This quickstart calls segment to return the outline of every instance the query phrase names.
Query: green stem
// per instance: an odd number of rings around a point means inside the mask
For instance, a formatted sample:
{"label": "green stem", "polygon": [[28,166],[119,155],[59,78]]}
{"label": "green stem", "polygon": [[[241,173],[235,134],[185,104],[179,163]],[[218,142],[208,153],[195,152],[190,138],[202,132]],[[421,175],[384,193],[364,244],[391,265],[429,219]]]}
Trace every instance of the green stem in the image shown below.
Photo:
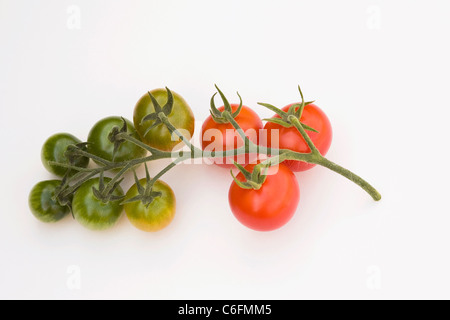
{"label": "green stem", "polygon": [[152,155],[160,154],[163,153],[162,151],[155,148],[149,146],[141,141],[137,139],[125,132],[124,133],[120,133],[117,135],[119,139],[127,140],[128,141],[140,147],[145,150],[149,151]]}
{"label": "green stem", "polygon": [[311,158],[306,161],[307,162],[321,165],[345,177],[358,185],[363,189],[376,201],[381,200],[381,196],[379,192],[366,181],[360,177],[349,170],[344,168],[329,160],[322,156],[316,147],[296,116],[289,115],[288,119],[297,129],[299,131],[311,150]]}
{"label": "green stem", "polygon": [[104,165],[111,165],[113,162],[110,161],[102,158],[98,156],[92,154],[86,151],[79,149],[78,149],[74,152],[78,155],[86,157],[91,159]]}
{"label": "green stem", "polygon": [[167,166],[156,175],[152,178],[150,184],[153,184],[159,179],[166,173],[172,169],[174,167],[180,162],[178,158],[177,160],[174,161]]}
{"label": "green stem", "polygon": [[[142,142],[126,134],[119,134],[120,138],[124,139],[131,142],[152,153],[152,155],[118,163],[114,163],[91,154],[82,150],[77,150],[77,154],[96,160],[102,167],[92,169],[78,168],[64,164],[54,164],[80,171],[65,182],[60,193],[63,197],[67,196],[76,191],[83,183],[96,175],[108,170],[121,169],[107,186],[108,191],[124,174],[132,168],[138,165],[155,160],[161,159],[176,158],[173,162],[159,172],[156,176],[151,179],[152,184],[179,163],[187,159],[202,158],[223,158],[253,152],[270,156],[276,155],[276,156],[262,162],[261,165],[270,164],[275,165],[286,160],[290,160],[303,161],[323,166],[343,176],[358,185],[370,195],[376,201],[380,200],[381,196],[377,190],[366,181],[352,172],[323,157],[317,149],[297,117],[292,115],[288,117],[289,122],[298,129],[311,151],[310,153],[300,153],[285,149],[278,149],[261,146],[255,144],[247,137],[242,129],[229,112],[225,111],[222,114],[227,121],[233,126],[245,143],[245,146],[233,150],[219,151],[204,151],[194,146],[179,130],[175,128],[166,115],[162,112],[158,114],[159,119],[164,123],[170,132],[182,140],[184,144],[190,148],[190,152],[181,151],[177,154],[172,152],[161,151],[148,146]],[[73,182],[76,182],[71,186],[69,184]]]}
{"label": "green stem", "polygon": [[225,111],[222,114],[225,119],[233,126],[240,136],[241,138],[244,142],[247,147],[246,150],[248,150],[248,147],[256,147],[256,145],[247,137],[245,133],[240,126],[229,112]]}
{"label": "green stem", "polygon": [[[94,169],[84,177],[71,186],[61,190],[61,194],[62,198],[64,198],[75,192],[82,184],[91,178],[100,173],[104,170],[100,168],[96,168],[98,169]],[[69,185],[69,181],[68,182],[67,180],[66,185]]]}
{"label": "green stem", "polygon": [[337,164],[321,156],[320,158],[315,159],[312,163],[318,164],[331,170],[345,177],[359,186],[364,190],[376,201],[381,200],[381,194],[371,185],[366,181],[359,176]]}
{"label": "green stem", "polygon": [[64,163],[60,163],[53,161],[49,161],[48,164],[52,166],[58,166],[60,167],[69,169],[80,172],[90,172],[92,169],[80,167],[77,167],[77,166]]}
{"label": "green stem", "polygon": [[103,195],[107,195],[111,191],[114,186],[115,183],[129,170],[134,166],[131,160],[127,165],[120,170],[111,180],[107,185],[104,191],[103,190]]}
{"label": "green stem", "polygon": [[288,118],[288,119],[296,128],[299,131],[306,142],[311,151],[311,153],[316,154],[320,154],[320,153],[317,149],[309,136],[306,132],[299,120],[296,116],[290,115]]}
{"label": "green stem", "polygon": [[191,151],[191,155],[194,156],[197,152],[197,154],[202,152],[203,151],[197,148],[176,128],[175,128],[166,115],[162,112],[161,111],[158,115],[159,119],[163,122],[171,133],[174,134],[179,137],[186,146],[188,146]]}

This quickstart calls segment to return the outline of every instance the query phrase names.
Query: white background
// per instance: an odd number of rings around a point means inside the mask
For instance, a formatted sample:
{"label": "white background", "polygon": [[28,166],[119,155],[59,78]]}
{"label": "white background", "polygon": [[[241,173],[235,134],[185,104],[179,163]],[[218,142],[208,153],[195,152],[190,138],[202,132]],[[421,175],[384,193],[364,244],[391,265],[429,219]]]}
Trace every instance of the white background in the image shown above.
{"label": "white background", "polygon": [[[0,62],[1,158],[2,178],[0,184],[0,298],[27,298],[264,299],[358,299],[449,298],[450,240],[448,121],[449,59],[450,4],[447,0],[407,1],[358,0],[332,1],[86,1],[48,1],[0,0]],[[85,141],[91,125],[105,116],[120,115],[131,119],[135,102],[148,90],[166,86],[186,97],[200,123],[208,115],[209,101],[216,82],[233,101],[238,89],[246,104],[266,118],[272,114],[255,103],[261,101],[283,106],[299,99],[296,87],[300,83],[307,99],[313,99],[330,117],[335,132],[329,158],[361,175],[377,187],[384,197],[378,204],[357,187],[337,174],[320,167],[297,175],[301,188],[301,203],[292,222],[276,232],[257,233],[240,225],[230,212],[226,196],[231,180],[228,170],[204,165],[179,166],[163,177],[177,193],[178,212],[171,226],[156,234],[146,234],[134,228],[124,216],[112,230],[98,233],[84,229],[69,217],[55,225],[43,225],[32,216],[27,205],[28,192],[37,181],[53,178],[40,164],[40,147],[47,137],[56,132],[70,132]],[[153,175],[167,163],[161,160],[150,167]]]}

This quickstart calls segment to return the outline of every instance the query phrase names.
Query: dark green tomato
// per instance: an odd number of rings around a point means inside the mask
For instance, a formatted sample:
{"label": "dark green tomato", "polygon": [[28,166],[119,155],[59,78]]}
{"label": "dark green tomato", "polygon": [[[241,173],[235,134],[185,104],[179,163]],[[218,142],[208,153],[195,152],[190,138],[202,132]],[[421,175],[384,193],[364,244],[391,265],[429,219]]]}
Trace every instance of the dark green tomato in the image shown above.
{"label": "dark green tomato", "polygon": [[[75,193],[72,204],[72,211],[75,219],[82,225],[91,230],[104,230],[114,226],[121,215],[123,210],[123,205],[120,204],[121,201],[112,201],[105,203],[96,197],[93,192],[93,187],[99,189],[99,178],[94,178],[83,183],[79,189]],[[116,196],[123,196],[123,190],[119,187],[112,194]],[[106,184],[112,179],[108,178],[104,178],[104,183]]]}
{"label": "dark green tomato", "polygon": [[[152,129],[146,134],[147,129],[155,122],[154,120],[146,121],[141,124],[142,119],[147,115],[155,112],[152,101],[148,93],[141,97],[135,107],[133,120],[138,133],[140,136],[142,141],[151,147],[166,151],[172,151],[180,144],[180,140],[176,137],[172,138],[172,135],[164,124],[160,124]],[[184,136],[190,140],[194,134],[195,122],[194,114],[187,103],[179,94],[172,92],[174,99],[174,103],[172,111],[168,116],[168,118],[175,128],[179,129]],[[160,106],[163,107],[166,103],[168,99],[168,94],[166,89],[156,89],[150,92],[155,98]]]}
{"label": "dark green tomato", "polygon": [[[176,201],[175,196],[171,188],[167,184],[159,180],[155,182],[155,183],[152,189],[153,192],[160,192],[162,196],[157,196],[148,206],[140,201],[133,202],[125,204],[125,211],[131,223],[138,229],[148,232],[156,232],[166,227],[173,220],[176,209]],[[125,199],[128,200],[138,195],[138,189],[135,183],[129,190],[126,195]],[[146,179],[140,180],[141,185],[145,187],[146,183]]]}
{"label": "dark green tomato", "polygon": [[43,222],[49,223],[56,222],[60,220],[70,213],[70,208],[67,206],[61,206],[55,198],[54,200],[56,189],[60,186],[61,182],[60,180],[49,180],[40,182],[34,186],[30,193],[29,198],[29,206],[31,211],[36,218]]}
{"label": "dark green tomato", "polygon": [[[71,145],[75,145],[82,142],[72,135],[67,133],[59,133],[54,135],[47,139],[42,148],[41,152],[41,156],[42,162],[44,166],[49,172],[58,176],[63,177],[69,169],[60,166],[54,165],[49,164],[50,161],[59,163],[64,164],[70,164],[68,159],[65,154],[67,147]],[[72,165],[79,167],[86,168],[89,163],[89,158],[85,157],[76,157],[73,162]],[[78,171],[72,170],[71,175],[75,174]]]}
{"label": "dark green tomato", "polygon": [[[114,127],[121,129],[123,126],[123,121],[121,117],[108,117],[97,122],[91,130],[88,137],[88,151],[93,154],[106,160],[116,162],[122,162],[127,161],[145,156],[146,151],[133,143],[128,141],[122,143],[114,155],[114,143],[110,141],[109,136]],[[127,126],[127,132],[134,138],[139,139],[139,136],[130,120],[126,120]]]}

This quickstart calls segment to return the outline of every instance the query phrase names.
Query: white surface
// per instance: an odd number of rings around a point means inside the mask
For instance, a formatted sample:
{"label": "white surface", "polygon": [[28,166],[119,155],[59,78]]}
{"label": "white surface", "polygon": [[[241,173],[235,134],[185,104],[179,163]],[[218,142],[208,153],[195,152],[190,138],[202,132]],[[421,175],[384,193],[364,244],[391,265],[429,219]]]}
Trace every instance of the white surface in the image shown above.
{"label": "white surface", "polygon": [[[3,177],[0,186],[1,205],[0,232],[0,298],[182,298],[245,299],[350,298],[449,298],[449,274],[450,212],[448,202],[448,142],[449,30],[449,1],[384,1],[380,0],[312,1],[11,1],[0,0],[0,97]],[[26,201],[31,187],[40,180],[52,178],[40,164],[40,146],[50,134],[67,130],[85,140],[90,127],[103,116],[120,115],[131,118],[134,104],[145,91],[166,85],[186,98],[200,123],[208,114],[209,101],[216,82],[232,98],[238,89],[247,104],[266,117],[272,114],[255,104],[260,100],[282,106],[299,99],[295,86],[301,84],[307,99],[315,99],[331,118],[335,136],[328,158],[351,169],[373,183],[384,197],[378,204],[347,180],[321,167],[299,175],[302,197],[298,213],[288,225],[273,233],[257,233],[242,227],[232,216],[226,199],[231,179],[226,169],[198,165],[177,167],[164,177],[177,194],[178,212],[170,227],[154,235],[135,230],[124,216],[110,232],[92,233],[68,218],[56,225],[45,225],[32,218]],[[152,167],[153,174],[165,165],[161,161]]]}

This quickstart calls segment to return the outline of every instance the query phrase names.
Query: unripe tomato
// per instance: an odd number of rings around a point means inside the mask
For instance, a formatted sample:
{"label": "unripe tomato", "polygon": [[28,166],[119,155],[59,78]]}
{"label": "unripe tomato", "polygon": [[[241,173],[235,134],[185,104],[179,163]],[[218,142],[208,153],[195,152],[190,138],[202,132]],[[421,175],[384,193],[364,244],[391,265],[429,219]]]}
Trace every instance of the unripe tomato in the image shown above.
{"label": "unripe tomato", "polygon": [[[152,128],[146,135],[146,131],[154,124],[154,120],[144,121],[142,124],[142,119],[155,111],[152,101],[148,93],[145,93],[140,99],[135,106],[133,120],[138,133],[142,141],[151,147],[164,151],[171,151],[179,147],[180,141],[177,137],[172,138],[172,134],[163,123]],[[179,130],[186,138],[190,140],[194,134],[195,124],[195,118],[191,109],[185,100],[178,94],[172,91],[174,102],[172,111],[168,116],[169,120],[175,128]],[[164,106],[168,99],[168,94],[166,89],[156,89],[149,92],[153,95],[160,106]]]}
{"label": "unripe tomato", "polygon": [[[123,206],[120,201],[109,201],[105,203],[97,198],[94,194],[93,187],[98,189],[100,180],[98,177],[84,182],[79,189],[75,193],[73,200],[72,206],[74,218],[82,225],[87,228],[93,230],[104,230],[113,227],[121,215],[123,210]],[[113,193],[114,196],[123,196],[123,191],[119,186]],[[106,184],[112,180],[109,178],[104,178],[104,183]]]}
{"label": "unripe tomato", "polygon": [[31,211],[36,218],[43,222],[49,223],[56,222],[60,220],[70,213],[70,208],[67,206],[61,206],[55,198],[55,192],[62,182],[59,180],[49,180],[40,182],[34,186],[29,196],[29,206]]}
{"label": "unripe tomato", "polygon": [[[121,117],[113,116],[112,117],[108,117],[101,120],[96,123],[91,130],[88,137],[88,150],[89,152],[106,160],[116,162],[123,162],[145,156],[146,151],[130,141],[126,141],[122,143],[114,154],[114,143],[109,140],[109,135],[114,127],[121,128],[123,127],[123,121]],[[140,139],[132,122],[126,119],[127,127],[127,131],[133,138]]]}
{"label": "unripe tomato", "polygon": [[[155,232],[161,230],[170,224],[174,217],[176,209],[176,200],[175,195],[169,185],[159,179],[154,184],[152,188],[152,192],[161,192],[160,196],[154,198],[150,204],[144,204],[140,201],[137,201],[125,204],[125,211],[130,222],[138,229],[148,232]],[[125,201],[137,196],[139,194],[137,185],[135,183],[126,194]],[[140,183],[145,189],[146,183],[147,185],[146,179],[141,179]]]}
{"label": "unripe tomato", "polygon": [[[79,139],[70,134],[66,133],[58,133],[48,138],[44,144],[41,151],[41,156],[42,162],[44,166],[49,172],[61,177],[63,177],[69,169],[60,166],[54,165],[49,164],[50,161],[59,163],[64,164],[69,164],[69,161],[66,156],[65,153],[69,145],[75,145],[81,143]],[[77,157],[73,165],[84,168],[88,166],[89,162],[89,158],[85,157]],[[78,171],[72,170],[70,174],[73,175]]]}

